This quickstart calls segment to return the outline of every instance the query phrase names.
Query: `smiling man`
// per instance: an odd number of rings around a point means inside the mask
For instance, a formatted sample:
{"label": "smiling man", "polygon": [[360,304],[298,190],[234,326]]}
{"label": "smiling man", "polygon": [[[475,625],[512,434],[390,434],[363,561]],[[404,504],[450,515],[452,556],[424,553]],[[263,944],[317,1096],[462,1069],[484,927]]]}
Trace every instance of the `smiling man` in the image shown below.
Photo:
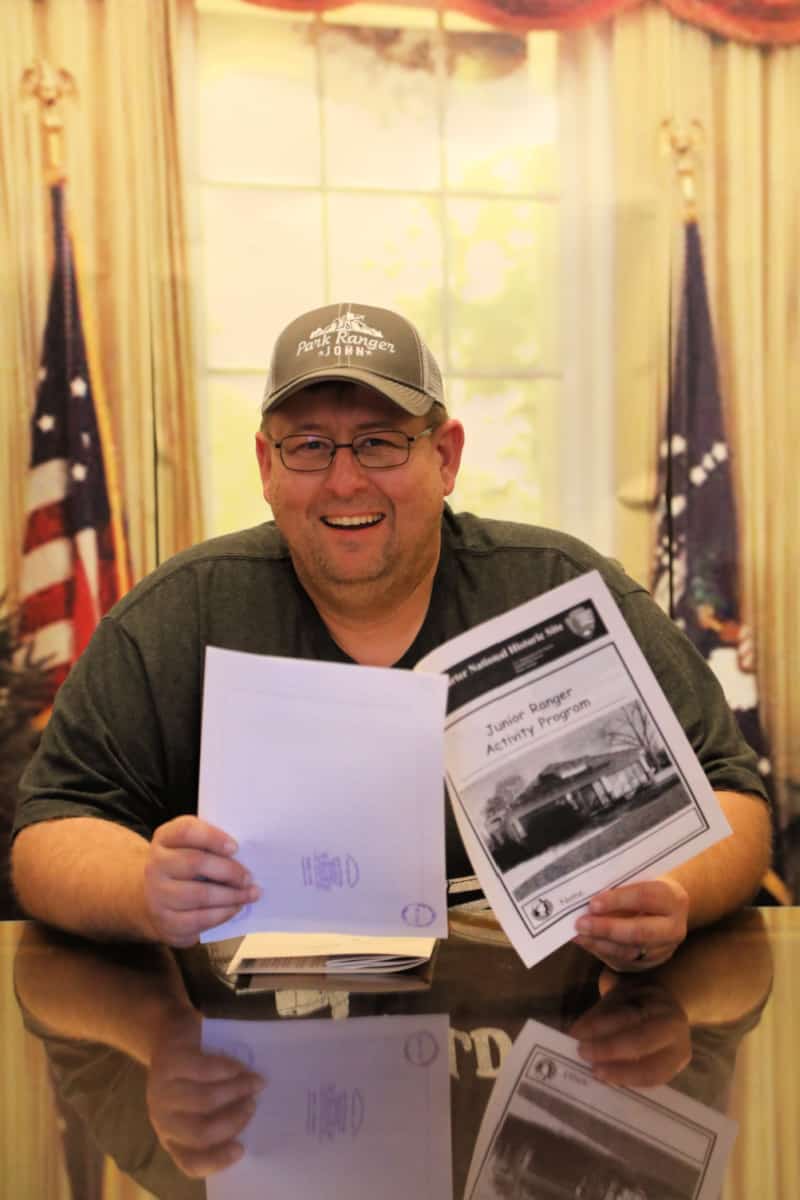
{"label": "smiling man", "polygon": [[[461,424],[447,415],[440,369],[412,324],[400,315],[371,305],[340,304],[302,314],[281,333],[273,351],[256,448],[264,496],[273,508],[274,522],[198,545],[167,562],[135,588],[108,614],[62,688],[40,747],[24,778],[12,858],[13,878],[21,903],[34,916],[89,936],[141,938],[188,946],[260,893],[237,859],[233,839],[196,817],[203,660],[206,645],[281,656],[410,668],[442,642],[585,571],[599,569],[679,717],[735,833],[668,876],[615,889],[594,898],[590,913],[579,920],[575,940],[616,969],[642,969],[669,959],[691,925],[711,922],[753,896],[769,859],[769,822],[754,756],[743,741],[714,677],[698,654],[637,583],[587,545],[554,531],[454,514],[445,502],[456,481],[464,438]],[[447,864],[450,877],[472,873],[452,815],[447,811]]]}

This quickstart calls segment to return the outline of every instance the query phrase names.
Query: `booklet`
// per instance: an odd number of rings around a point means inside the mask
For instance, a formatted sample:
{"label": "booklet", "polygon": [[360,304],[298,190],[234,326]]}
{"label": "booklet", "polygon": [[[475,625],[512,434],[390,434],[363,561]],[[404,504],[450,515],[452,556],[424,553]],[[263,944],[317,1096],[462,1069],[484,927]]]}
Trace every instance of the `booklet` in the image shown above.
{"label": "booklet", "polygon": [[595,893],[632,880],[659,875],[709,847],[732,832],[688,740],[600,574],[594,570],[450,640],[417,663],[417,671],[444,671],[449,679],[445,742],[446,784],[461,836],[489,903],[527,967],[532,965],[575,936],[575,922]]}
{"label": "booklet", "polygon": [[490,1097],[473,1154],[463,1200],[494,1200],[508,1196],[662,1197],[672,1200],[717,1200],[737,1129],[735,1122],[667,1085],[640,1090],[596,1081],[588,1065],[578,1056],[576,1040],[530,1019],[524,1027],[504,1061]]}
{"label": "booklet", "polygon": [[273,1200],[301,1197],[345,1196],[352,1200],[407,1200],[452,1200],[452,1182],[449,1085],[449,1018],[445,1013],[351,1018],[344,1020],[203,1020],[203,1049],[236,1057],[267,1079],[252,1119],[239,1136],[246,1152],[235,1165],[208,1178],[206,1185],[209,1200],[268,1196]]}
{"label": "booklet", "polygon": [[[202,934],[203,943],[244,937],[229,971],[311,973],[393,972],[412,969],[430,956],[437,938],[447,935],[443,773],[447,677],[437,674],[263,656],[209,647],[206,651],[198,812],[238,841],[237,856],[263,890],[262,896],[227,922]],[[321,934],[337,936],[320,943]]]}
{"label": "booklet", "polygon": [[382,974],[413,969],[422,965],[430,958],[436,943],[434,938],[343,936],[332,934],[256,934],[243,938],[227,968],[227,974],[298,974],[313,973],[336,974]]}

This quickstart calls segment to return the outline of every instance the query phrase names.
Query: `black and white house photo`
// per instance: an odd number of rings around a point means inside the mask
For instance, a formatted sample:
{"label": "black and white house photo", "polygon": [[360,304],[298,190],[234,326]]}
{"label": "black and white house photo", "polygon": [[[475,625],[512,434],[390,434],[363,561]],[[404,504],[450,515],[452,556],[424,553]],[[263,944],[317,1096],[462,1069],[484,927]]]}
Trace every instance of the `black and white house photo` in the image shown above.
{"label": "black and white house photo", "polygon": [[645,707],[637,698],[525,754],[519,755],[469,789],[463,797],[477,834],[518,900],[523,900],[534,891],[625,846],[644,831],[653,828],[693,803]]}
{"label": "black and white house photo", "polygon": [[[514,1101],[515,1112],[507,1114],[488,1153],[474,1194],[476,1200],[536,1200],[540,1197],[589,1200],[695,1200],[703,1166],[670,1149],[668,1143],[656,1144],[636,1131],[634,1111],[628,1124],[607,1122],[595,1107],[582,1105],[523,1082]],[[648,1115],[644,1107],[640,1117],[646,1122]]]}

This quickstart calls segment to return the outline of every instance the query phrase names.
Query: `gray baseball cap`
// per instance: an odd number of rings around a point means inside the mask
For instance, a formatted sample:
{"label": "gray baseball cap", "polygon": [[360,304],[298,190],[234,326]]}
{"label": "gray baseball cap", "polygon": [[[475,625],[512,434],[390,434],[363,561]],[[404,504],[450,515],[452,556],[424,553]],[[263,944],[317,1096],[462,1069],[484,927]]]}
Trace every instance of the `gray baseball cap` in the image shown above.
{"label": "gray baseball cap", "polygon": [[273,350],[261,411],[266,413],[303,388],[328,380],[359,382],[372,388],[413,415],[426,415],[434,403],[444,404],[443,380],[436,361],[411,322],[393,311],[371,305],[350,302],[324,306],[296,317],[279,335]]}

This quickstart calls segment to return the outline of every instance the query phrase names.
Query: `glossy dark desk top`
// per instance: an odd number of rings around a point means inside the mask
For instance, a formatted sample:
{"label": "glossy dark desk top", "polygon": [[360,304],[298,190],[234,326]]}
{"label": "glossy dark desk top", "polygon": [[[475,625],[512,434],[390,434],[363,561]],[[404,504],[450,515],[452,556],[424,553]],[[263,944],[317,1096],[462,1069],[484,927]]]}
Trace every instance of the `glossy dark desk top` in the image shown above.
{"label": "glossy dark desk top", "polygon": [[[621,982],[576,948],[566,947],[529,972],[505,945],[455,935],[440,945],[430,986],[416,992],[354,993],[313,984],[265,996],[229,998],[205,969],[203,951],[191,951],[182,972],[169,954],[155,947],[96,947],[21,923],[0,924],[0,1017],[3,1051],[0,1143],[8,1196],[18,1200],[172,1197],[320,1196],[462,1198],[471,1167],[483,1166],[474,1197],[574,1197],[578,1200],[707,1200],[711,1175],[686,1169],[686,1155],[698,1154],[697,1130],[737,1127],[729,1152],[716,1132],[705,1140],[723,1162],[725,1200],[789,1200],[800,1193],[797,1135],[800,1093],[795,1012],[800,981],[800,909],[748,910],[721,927],[695,935],[669,966]],[[234,1167],[219,1170],[241,1125],[246,1154]],[[545,1060],[528,1057],[522,1075],[508,1072],[528,1045],[546,1049]],[[549,1075],[562,1065],[572,1092],[554,1095]],[[678,1127],[692,1130],[691,1151],[670,1141]],[[262,1092],[250,1097],[255,1071],[268,1077]],[[212,1046],[227,1048],[237,1066],[213,1057]],[[503,1121],[484,1121],[488,1104]]]}

